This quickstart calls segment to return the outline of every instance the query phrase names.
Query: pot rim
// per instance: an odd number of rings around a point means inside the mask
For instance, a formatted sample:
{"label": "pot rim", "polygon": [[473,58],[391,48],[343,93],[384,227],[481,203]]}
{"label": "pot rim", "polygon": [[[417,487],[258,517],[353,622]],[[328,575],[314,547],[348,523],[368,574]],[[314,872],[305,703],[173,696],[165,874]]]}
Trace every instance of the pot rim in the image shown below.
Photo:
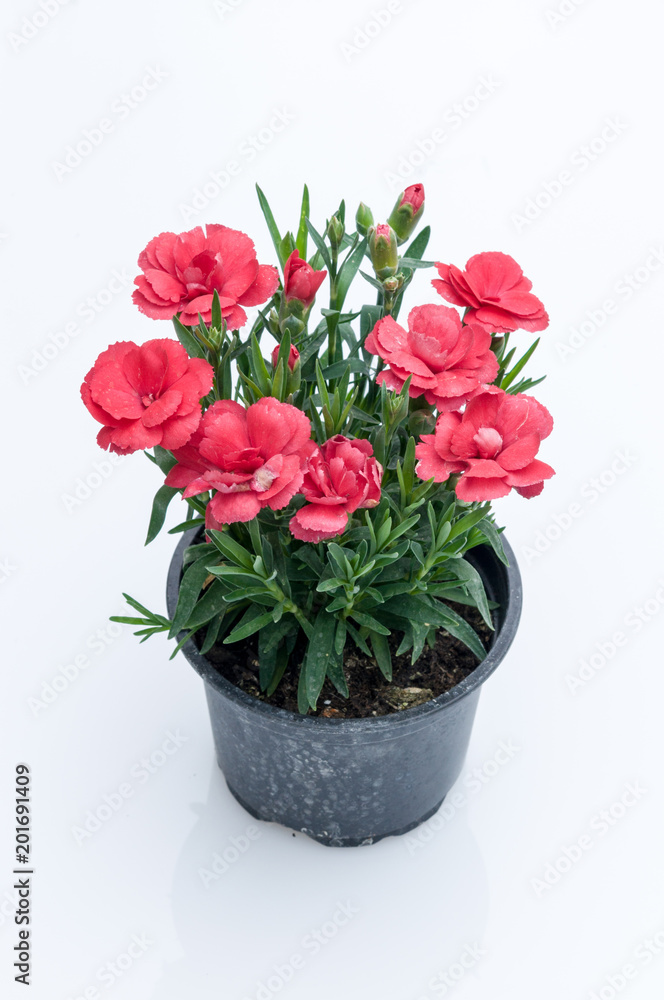
{"label": "pot rim", "polygon": [[[487,655],[469,675],[449,690],[423,704],[386,715],[337,719],[301,714],[264,702],[231,683],[200,653],[191,638],[180,648],[187,660],[205,682],[230,701],[256,715],[266,724],[280,724],[292,730],[295,725],[301,733],[320,731],[320,727],[343,729],[348,732],[364,732],[368,735],[371,730],[384,729],[385,725],[412,727],[413,723],[433,721],[433,716],[454,703],[476,691],[498,667],[507,653],[515,637],[522,610],[522,581],[515,554],[503,534],[501,538],[508,563],[507,567],[500,561],[489,545],[484,546],[505,576],[508,598],[503,622]],[[177,546],[170,563],[167,578],[167,607],[169,616],[174,613],[179,586],[182,563],[186,548],[192,543],[199,529],[194,529],[184,534]],[[184,637],[184,631],[178,634],[178,642]]]}

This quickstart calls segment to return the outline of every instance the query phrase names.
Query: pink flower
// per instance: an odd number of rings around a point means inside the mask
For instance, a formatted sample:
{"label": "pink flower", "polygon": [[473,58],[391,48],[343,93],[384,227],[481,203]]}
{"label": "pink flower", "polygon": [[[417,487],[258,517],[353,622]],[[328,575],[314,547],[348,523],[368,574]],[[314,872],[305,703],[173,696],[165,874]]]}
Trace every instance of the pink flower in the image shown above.
{"label": "pink flower", "polygon": [[341,435],[335,435],[320,448],[311,443],[309,457],[301,491],[308,501],[291,519],[289,526],[294,538],[309,542],[319,542],[343,533],[347,525],[348,515],[360,507],[367,508],[376,506],[380,502],[381,492],[382,467],[373,456],[373,448],[367,439],[349,439]]}
{"label": "pink flower", "polygon": [[285,507],[302,484],[307,442],[311,432],[310,421],[303,412],[272,397],[264,397],[246,409],[236,402],[228,400],[216,401],[204,414],[198,433],[187,447],[173,451],[178,463],[167,475],[166,485],[184,489],[184,498],[208,491],[216,491],[207,507],[207,525],[212,528],[220,524],[252,520],[265,505],[275,510]]}
{"label": "pink flower", "polygon": [[104,425],[96,438],[100,446],[121,455],[159,445],[167,449],[180,448],[188,442],[201,420],[200,400],[210,391],[213,383],[213,369],[206,360],[189,358],[184,348],[176,340],[156,339],[139,346],[131,342],[120,342],[113,345],[100,355],[81,386],[81,395],[84,403],[94,418]]}
{"label": "pink flower", "polygon": [[545,407],[533,398],[523,394],[511,395],[495,387],[476,396],[468,403],[465,413],[445,413],[440,415],[434,435],[423,435],[415,451],[419,460],[416,471],[419,478],[445,482],[453,472],[462,474],[455,489],[459,499],[468,502],[491,500],[506,496],[512,488],[528,499],[542,492],[544,481],[554,475],[554,469],[536,458],[541,441],[551,433],[553,421]]}
{"label": "pink flower", "polygon": [[315,297],[327,274],[325,270],[315,271],[306,260],[301,259],[298,250],[294,250],[288,258],[284,267],[284,296],[287,302],[294,300],[301,302],[305,310],[310,309],[313,304]]}
{"label": "pink flower", "polygon": [[274,294],[278,286],[278,273],[274,267],[258,264],[253,242],[243,233],[221,225],[207,225],[207,233],[200,227],[178,235],[167,231],[152,239],[137,260],[143,273],[134,280],[138,288],[133,294],[133,300],[140,310],[152,319],[170,319],[179,312],[181,322],[186,325],[198,325],[200,313],[206,323],[210,323],[213,292],[218,291],[223,316],[230,330],[242,327],[248,318],[242,306],[255,306],[263,303]]}
{"label": "pink flower", "polygon": [[[293,371],[300,357],[300,352],[291,344],[288,359],[288,366],[291,372]],[[271,358],[273,367],[276,368],[277,366],[280,347],[277,344],[272,353]]]}
{"label": "pink flower", "polygon": [[423,205],[425,200],[424,186],[420,183],[416,183],[406,188],[402,195],[399,208],[407,205],[411,205],[414,215],[418,212]]}
{"label": "pink flower", "polygon": [[468,308],[467,321],[476,324],[489,333],[507,333],[521,328],[532,332],[544,330],[548,326],[549,318],[541,301],[530,292],[533,283],[524,276],[520,267],[511,256],[498,252],[484,252],[469,258],[464,272],[455,266],[440,263],[436,264],[441,280],[435,278],[432,283],[441,296],[454,305]]}
{"label": "pink flower", "polygon": [[458,409],[485,383],[493,381],[498,374],[498,362],[490,349],[491,335],[473,324],[463,326],[457,312],[449,307],[438,305],[425,305],[412,309],[408,318],[409,328],[408,332],[389,316],[379,321],[365,341],[366,350],[381,357],[389,366],[389,370],[378,373],[377,382],[399,392],[408,377],[412,376],[409,392],[413,398],[424,394],[427,401],[442,411]]}

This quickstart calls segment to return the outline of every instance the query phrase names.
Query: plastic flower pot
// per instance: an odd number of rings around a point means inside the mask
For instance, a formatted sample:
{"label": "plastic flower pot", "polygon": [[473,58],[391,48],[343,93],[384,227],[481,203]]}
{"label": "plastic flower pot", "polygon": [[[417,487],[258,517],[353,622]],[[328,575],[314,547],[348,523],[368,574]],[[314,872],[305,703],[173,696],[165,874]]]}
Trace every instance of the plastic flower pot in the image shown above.
{"label": "plastic flower pot", "polygon": [[[190,641],[183,646],[184,656],[204,680],[218,762],[232,794],[255,819],[276,822],[303,833],[328,846],[354,846],[372,844],[388,836],[405,834],[435,814],[462,770],[482,685],[502,662],[516,634],[522,606],[522,585],[513,549],[504,541],[509,567],[499,561],[489,546],[476,547],[467,556],[483,577],[489,599],[498,603],[493,641],[487,656],[470,675],[450,690],[425,704],[381,717],[337,719],[300,715],[268,704],[230,684]],[[167,603],[170,616],[175,612],[184,551],[194,540],[195,531],[182,538],[172,560],[167,581]]]}

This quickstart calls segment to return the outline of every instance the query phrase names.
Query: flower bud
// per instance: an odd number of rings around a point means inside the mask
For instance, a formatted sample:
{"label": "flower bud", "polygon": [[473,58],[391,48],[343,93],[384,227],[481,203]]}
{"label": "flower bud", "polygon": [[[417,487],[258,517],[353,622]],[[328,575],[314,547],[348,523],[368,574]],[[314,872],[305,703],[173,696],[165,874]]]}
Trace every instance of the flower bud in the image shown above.
{"label": "flower bud", "polygon": [[426,410],[419,409],[412,412],[408,420],[408,427],[409,433],[413,436],[418,437],[424,434],[430,434],[434,432],[436,424],[436,418],[434,414]]}
{"label": "flower bud", "polygon": [[374,225],[374,218],[371,209],[362,202],[359,205],[355,218],[357,231],[361,236],[366,236],[369,230]]}
{"label": "flower bud", "polygon": [[[295,369],[295,366],[299,363],[300,353],[291,343],[288,360],[288,366],[291,372]],[[272,353],[271,358],[273,367],[276,369],[280,350],[280,345],[276,345]]]}
{"label": "flower bud", "polygon": [[327,235],[331,246],[336,249],[341,244],[345,231],[344,225],[338,215],[334,215],[328,224]]}
{"label": "flower bud", "polygon": [[408,187],[400,196],[388,220],[390,225],[396,233],[399,244],[405,242],[410,236],[416,227],[423,213],[425,198],[423,184],[415,184]]}
{"label": "flower bud", "polygon": [[383,281],[383,287],[386,292],[391,293],[396,292],[399,288],[399,279],[395,276],[391,276]]}
{"label": "flower bud", "polygon": [[369,251],[376,276],[383,280],[397,273],[399,261],[396,232],[387,224],[381,224],[369,230]]}
{"label": "flower bud", "polygon": [[286,315],[280,322],[280,330],[282,334],[288,332],[293,339],[299,336],[305,330],[305,322],[301,319],[294,315]]}

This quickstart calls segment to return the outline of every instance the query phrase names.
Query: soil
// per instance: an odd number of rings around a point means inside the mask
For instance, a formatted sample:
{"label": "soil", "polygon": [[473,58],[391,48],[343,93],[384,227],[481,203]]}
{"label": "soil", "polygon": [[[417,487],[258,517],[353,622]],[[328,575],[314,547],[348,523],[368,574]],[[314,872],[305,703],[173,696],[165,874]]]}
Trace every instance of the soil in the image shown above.
{"label": "soil", "polygon": [[[329,681],[325,682],[316,710],[312,715],[336,718],[357,718],[386,715],[422,704],[449,690],[469,675],[479,665],[476,656],[461,642],[440,628],[434,649],[426,645],[416,664],[411,664],[411,651],[396,657],[396,650],[402,638],[400,633],[394,634],[388,640],[392,649],[393,679],[387,682],[374,659],[366,656],[352,642],[346,645],[344,667],[350,694],[348,699],[341,697]],[[247,643],[229,646],[216,644],[206,656],[226,679],[249,694],[278,707],[298,713],[297,696],[300,658],[296,647],[292,656],[293,666],[289,667],[274,694],[268,699],[260,689],[258,682],[257,638],[253,636]],[[473,627],[488,651],[495,633],[488,628],[476,609],[450,602],[450,606]],[[199,646],[205,634],[204,630],[194,638]]]}

